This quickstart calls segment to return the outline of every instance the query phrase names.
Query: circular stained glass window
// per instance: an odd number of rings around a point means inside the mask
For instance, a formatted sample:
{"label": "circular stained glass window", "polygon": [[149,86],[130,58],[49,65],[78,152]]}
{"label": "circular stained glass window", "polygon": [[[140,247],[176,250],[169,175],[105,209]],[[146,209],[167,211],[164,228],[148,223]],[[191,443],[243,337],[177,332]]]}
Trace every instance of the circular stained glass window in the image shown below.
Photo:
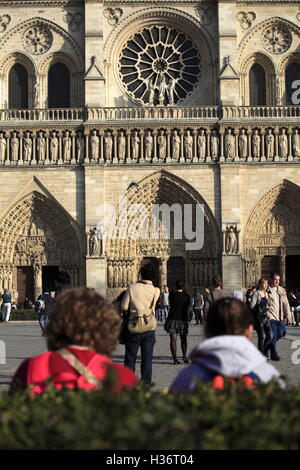
{"label": "circular stained glass window", "polygon": [[193,41],[183,33],[165,26],[152,26],[137,33],[127,42],[120,55],[119,62],[119,71],[120,77],[127,91],[132,98],[143,104],[167,106],[179,103],[188,97],[193,91],[200,79],[202,67],[201,57]]}

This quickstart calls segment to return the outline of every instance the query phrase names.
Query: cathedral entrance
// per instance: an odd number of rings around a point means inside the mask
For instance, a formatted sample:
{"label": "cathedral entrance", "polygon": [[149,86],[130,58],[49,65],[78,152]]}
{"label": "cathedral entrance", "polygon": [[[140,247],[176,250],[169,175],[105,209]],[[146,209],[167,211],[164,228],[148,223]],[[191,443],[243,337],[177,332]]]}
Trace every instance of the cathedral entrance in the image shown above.
{"label": "cathedral entrance", "polygon": [[290,289],[300,289],[300,255],[291,255],[286,257],[286,287]]}
{"label": "cathedral entrance", "polygon": [[280,257],[278,256],[264,256],[261,263],[261,277],[265,278],[269,280],[272,273],[276,272],[280,273]]}
{"label": "cathedral entrance", "polygon": [[17,268],[17,275],[18,297],[18,307],[23,309],[23,304],[26,297],[29,300],[34,301],[34,271],[32,266],[22,266]]}
{"label": "cathedral entrance", "polygon": [[145,265],[146,264],[151,264],[153,268],[154,272],[154,276],[153,285],[156,287],[160,287],[160,278],[159,261],[157,258],[153,257],[146,257],[142,259],[141,266]]}
{"label": "cathedral entrance", "polygon": [[55,290],[54,281],[59,271],[59,267],[57,266],[43,266],[42,269],[42,281],[43,293],[48,288],[50,292]]}
{"label": "cathedral entrance", "polygon": [[183,258],[181,257],[170,257],[170,258],[167,263],[167,284],[170,290],[171,289],[175,289],[176,285],[176,281],[180,280],[184,282],[184,285],[186,281],[185,276],[185,262]]}

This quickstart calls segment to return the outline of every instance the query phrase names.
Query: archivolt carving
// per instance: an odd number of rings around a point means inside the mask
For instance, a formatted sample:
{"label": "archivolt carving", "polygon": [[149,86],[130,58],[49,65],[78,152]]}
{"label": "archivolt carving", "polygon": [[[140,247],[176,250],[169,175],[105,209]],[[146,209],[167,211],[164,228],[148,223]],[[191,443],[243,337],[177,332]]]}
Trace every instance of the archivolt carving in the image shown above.
{"label": "archivolt carving", "polygon": [[17,203],[15,207],[4,217],[0,224],[0,244],[1,248],[0,257],[0,263],[12,263],[16,266],[28,265],[32,265],[36,259],[39,259],[40,264],[61,265],[79,263],[80,255],[78,241],[70,221],[64,213],[58,208],[54,202],[37,192],[33,192],[28,196]]}
{"label": "archivolt carving", "polygon": [[57,62],[62,63],[67,66],[71,74],[75,72],[76,70],[76,65],[72,57],[64,53],[60,52],[53,52],[55,53],[48,54],[41,63],[39,67],[39,73],[42,74],[47,74],[50,67],[51,66]]}
{"label": "archivolt carving", "polygon": [[5,76],[9,74],[8,73],[11,67],[16,63],[18,63],[24,66],[27,70],[29,75],[35,75],[37,72],[36,65],[32,60],[26,53],[18,51],[16,51],[4,57],[4,58],[0,63],[0,74]]}
{"label": "archivolt carving", "polygon": [[287,55],[279,62],[278,67],[279,74],[280,74],[284,75],[286,70],[286,69],[290,63],[296,62],[296,63],[300,64],[300,53],[298,52],[294,52]]}

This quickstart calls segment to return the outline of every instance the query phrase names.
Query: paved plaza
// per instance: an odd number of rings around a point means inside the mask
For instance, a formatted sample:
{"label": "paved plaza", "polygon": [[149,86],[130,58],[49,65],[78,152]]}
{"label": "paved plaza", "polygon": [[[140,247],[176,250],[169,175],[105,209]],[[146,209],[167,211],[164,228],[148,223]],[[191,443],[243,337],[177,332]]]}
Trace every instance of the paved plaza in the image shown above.
{"label": "paved plaza", "polygon": [[[46,345],[45,338],[41,336],[41,332],[37,322],[11,322],[7,324],[0,324],[0,340],[4,341],[6,346],[6,365],[1,364],[1,356],[0,359],[0,390],[4,391],[8,389],[11,379],[16,369],[23,359],[36,355],[46,350]],[[153,379],[156,389],[160,389],[169,386],[175,377],[177,373],[186,364],[174,365],[169,350],[169,336],[165,333],[162,325],[160,324],[157,329],[156,336],[156,342],[153,363]],[[277,368],[287,377],[287,382],[292,385],[300,383],[300,364],[296,365],[292,364],[292,355],[295,351],[291,346],[293,341],[300,340],[300,328],[287,327],[287,337],[279,341],[278,346],[278,351],[282,359],[280,362],[274,363]],[[188,344],[188,351],[190,351],[198,341],[203,339],[203,328],[192,324],[189,329]],[[124,346],[119,344],[112,358],[117,362],[122,363],[124,354]],[[181,359],[180,342],[178,337],[178,358]],[[139,375],[139,360],[137,366],[137,372]],[[253,340],[256,344],[256,333]]]}

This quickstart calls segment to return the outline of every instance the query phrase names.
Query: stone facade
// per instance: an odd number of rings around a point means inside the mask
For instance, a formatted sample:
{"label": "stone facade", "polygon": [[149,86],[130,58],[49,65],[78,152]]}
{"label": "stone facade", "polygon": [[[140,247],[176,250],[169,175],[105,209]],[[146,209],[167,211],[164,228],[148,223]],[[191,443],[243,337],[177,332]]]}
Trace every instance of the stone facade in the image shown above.
{"label": "stone facade", "polygon": [[[2,0],[1,4],[0,33],[0,287],[19,291],[20,268],[30,267],[33,273],[35,296],[42,290],[44,268],[53,266],[69,271],[74,285],[89,285],[112,298],[137,278],[139,268],[145,257],[156,259],[160,284],[169,283],[176,275],[184,277],[188,288],[209,285],[214,273],[222,274],[226,289],[246,288],[276,262],[285,282],[292,283],[291,267],[300,255],[300,171],[300,107],[287,102],[287,66],[297,63],[300,81],[300,13],[297,1],[231,0],[153,2],[145,0],[102,1],[94,0]],[[141,226],[150,218],[152,204],[204,205],[204,246],[196,250],[186,250],[187,237],[169,239],[162,225],[144,232],[136,239],[123,237],[124,229],[133,219],[123,208],[125,203],[130,207],[143,203],[145,210],[140,221]],[[65,64],[70,74],[70,108],[49,107],[49,71],[53,64]],[[27,71],[27,109],[11,109],[10,71],[15,64],[21,64]],[[265,105],[252,105],[250,70],[257,63],[265,72]]]}

